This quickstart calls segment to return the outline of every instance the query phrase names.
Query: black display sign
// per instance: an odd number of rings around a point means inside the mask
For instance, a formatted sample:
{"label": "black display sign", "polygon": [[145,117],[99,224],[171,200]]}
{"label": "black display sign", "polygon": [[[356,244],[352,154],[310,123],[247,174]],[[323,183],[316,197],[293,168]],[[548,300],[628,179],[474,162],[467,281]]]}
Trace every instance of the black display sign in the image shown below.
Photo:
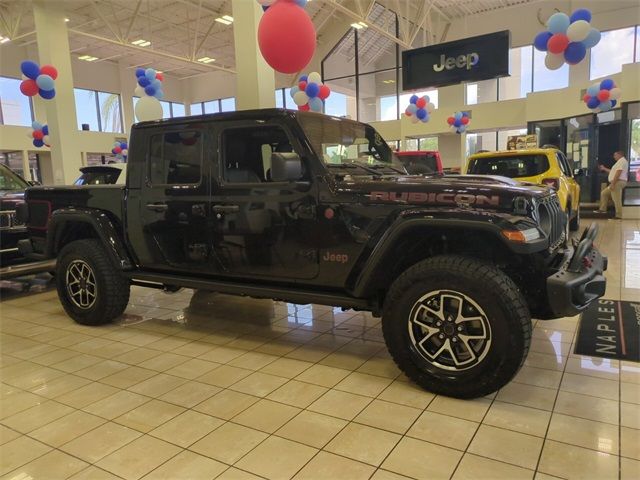
{"label": "black display sign", "polygon": [[445,86],[471,81],[477,81],[501,77],[509,75],[509,64],[510,30],[493,33],[411,50],[402,51],[403,85],[403,90],[414,90],[423,88]]}

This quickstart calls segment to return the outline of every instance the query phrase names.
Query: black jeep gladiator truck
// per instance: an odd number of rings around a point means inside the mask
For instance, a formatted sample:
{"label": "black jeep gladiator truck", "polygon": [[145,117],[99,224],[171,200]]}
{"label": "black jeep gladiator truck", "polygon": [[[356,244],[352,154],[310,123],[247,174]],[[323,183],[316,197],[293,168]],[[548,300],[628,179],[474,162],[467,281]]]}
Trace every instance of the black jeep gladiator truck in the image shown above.
{"label": "black jeep gladiator truck", "polygon": [[381,136],[370,125],[314,113],[271,109],[208,115],[140,123],[132,127],[126,186],[30,187],[22,213],[31,237],[20,245],[26,255],[39,260],[57,258],[56,277],[59,297],[67,313],[80,324],[97,325],[115,320],[126,309],[131,285],[165,288],[185,287],[300,303],[315,303],[369,311],[382,316],[382,328],[389,351],[402,371],[422,387],[437,393],[465,399],[486,395],[505,385],[518,372],[528,352],[532,331],[531,318],[554,318],[576,314],[605,292],[606,259],[592,246],[597,231],[593,225],[572,246],[566,237],[566,220],[555,193],[547,187],[527,185],[500,176],[408,176]]}

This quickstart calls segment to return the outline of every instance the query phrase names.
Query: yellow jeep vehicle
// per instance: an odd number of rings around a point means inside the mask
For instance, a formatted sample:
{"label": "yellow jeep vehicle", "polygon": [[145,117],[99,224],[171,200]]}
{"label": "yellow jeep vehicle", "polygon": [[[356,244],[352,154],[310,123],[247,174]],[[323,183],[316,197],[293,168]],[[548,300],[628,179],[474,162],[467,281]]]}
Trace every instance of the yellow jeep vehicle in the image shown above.
{"label": "yellow jeep vehicle", "polygon": [[569,163],[564,154],[555,148],[538,148],[534,149],[501,151],[477,153],[468,157],[465,173],[469,174],[492,175],[504,176],[526,182],[551,186],[557,191],[563,210],[567,213],[569,220],[569,228],[573,231],[578,230],[580,219],[579,203],[580,199],[580,187],[575,178]]}

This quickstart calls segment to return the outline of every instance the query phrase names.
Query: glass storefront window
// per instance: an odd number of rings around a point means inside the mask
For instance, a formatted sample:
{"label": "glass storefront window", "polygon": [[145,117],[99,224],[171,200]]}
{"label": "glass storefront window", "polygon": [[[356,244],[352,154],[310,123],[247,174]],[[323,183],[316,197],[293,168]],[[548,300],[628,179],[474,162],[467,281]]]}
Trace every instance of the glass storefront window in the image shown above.
{"label": "glass storefront window", "polygon": [[325,102],[325,114],[339,117],[344,116],[353,119],[357,119],[355,77],[349,77],[349,78],[333,80],[324,82],[331,88],[331,93]]}
{"label": "glass storefront window", "polygon": [[98,105],[96,101],[96,91],[74,88],[74,92],[77,120],[77,125],[79,130],[83,130],[82,125],[86,123],[91,131],[100,131],[98,120]]}
{"label": "glass storefront window", "polygon": [[0,125],[31,126],[33,120],[31,108],[30,99],[21,93],[19,89],[21,80],[7,77],[0,77]]}
{"label": "glass storefront window", "polygon": [[191,115],[199,115],[203,114],[203,104],[200,102],[192,104],[191,103],[190,109]]}
{"label": "glass storefront window", "polygon": [[278,89],[276,90],[275,91],[275,108],[284,108],[284,104],[283,93],[284,89]]}
{"label": "glass storefront window", "polygon": [[204,113],[208,114],[211,113],[219,113],[220,109],[219,108],[219,102],[218,100],[214,100],[212,101],[208,101],[203,103],[204,109]]}
{"label": "glass storefront window", "polygon": [[171,112],[170,103],[166,101],[160,101],[161,107],[162,105],[163,115],[163,119],[166,119],[171,118]]}
{"label": "glass storefront window", "polygon": [[100,111],[100,121],[101,131],[106,132],[111,132],[120,133],[123,131],[120,101],[120,95],[106,92],[97,92]]}
{"label": "glass storefront window", "polygon": [[419,150],[426,151],[435,151],[439,150],[438,136],[433,136],[431,137],[424,137],[419,139]]}
{"label": "glass storefront window", "polygon": [[323,77],[325,80],[350,76],[356,74],[355,65],[355,30],[352,28],[334,48],[327,58],[323,60],[322,64],[323,68]]}
{"label": "glass storefront window", "polygon": [[183,104],[172,102],[171,106],[172,110],[172,115],[174,118],[177,117],[184,117],[185,115],[185,108],[184,104]]}
{"label": "glass storefront window", "polygon": [[512,48],[509,52],[509,67],[510,77],[499,78],[499,100],[506,100],[524,98],[532,91],[533,71],[533,47],[530,45],[524,47]]}
{"label": "glass storefront window", "polygon": [[629,182],[640,182],[640,102],[636,102],[628,105],[629,137],[629,149],[627,158],[630,166]]}
{"label": "glass storefront window", "polygon": [[397,120],[396,73],[395,69],[359,76],[359,94],[360,98],[359,113],[359,121],[368,122],[380,120]]}
{"label": "glass storefront window", "polygon": [[235,98],[231,97],[232,98],[225,98],[220,100],[220,112],[231,112],[236,110],[235,102]]}
{"label": "glass storefront window", "polygon": [[620,29],[603,32],[600,42],[590,50],[590,80],[600,78],[617,73],[622,72],[622,64],[634,63],[634,49],[633,47],[636,34],[634,27]]}
{"label": "glass storefront window", "polygon": [[546,53],[534,49],[533,91],[536,92],[566,88],[569,84],[569,67],[566,63],[560,68],[556,70],[549,70],[545,65],[545,59]]}
{"label": "glass storefront window", "polygon": [[[395,69],[397,62],[396,51],[396,43],[373,29],[363,29],[358,31],[358,62],[359,74],[388,69]],[[375,3],[370,13],[370,18],[376,19],[372,22],[384,28],[389,25],[395,25],[396,21],[396,14],[392,11],[383,7],[380,3]]]}

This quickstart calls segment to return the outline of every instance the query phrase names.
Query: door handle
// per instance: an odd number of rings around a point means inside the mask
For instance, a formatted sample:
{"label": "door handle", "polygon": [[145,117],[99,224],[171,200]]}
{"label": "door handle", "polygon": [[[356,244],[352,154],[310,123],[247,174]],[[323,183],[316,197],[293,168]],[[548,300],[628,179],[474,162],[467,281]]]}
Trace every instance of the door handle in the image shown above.
{"label": "door handle", "polygon": [[218,213],[234,213],[239,212],[240,208],[239,205],[214,205],[212,208],[213,212]]}
{"label": "door handle", "polygon": [[168,210],[168,205],[164,203],[149,203],[145,205],[147,209],[159,212],[163,212]]}

